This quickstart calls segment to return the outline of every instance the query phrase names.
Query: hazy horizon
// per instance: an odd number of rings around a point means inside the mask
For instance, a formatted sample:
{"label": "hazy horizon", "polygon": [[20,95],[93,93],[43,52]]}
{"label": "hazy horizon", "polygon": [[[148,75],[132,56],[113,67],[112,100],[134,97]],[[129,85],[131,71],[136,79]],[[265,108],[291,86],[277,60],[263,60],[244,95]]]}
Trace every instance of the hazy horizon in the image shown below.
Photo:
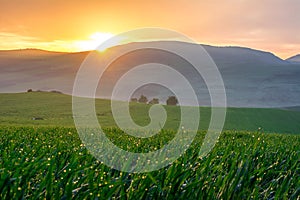
{"label": "hazy horizon", "polygon": [[[199,45],[216,47],[223,48],[243,48],[250,49],[258,51],[268,52],[273,54],[283,60],[286,60],[295,56],[296,56],[300,55],[300,52],[290,56],[286,58],[281,57],[277,55],[276,54],[276,53],[269,51],[265,49],[258,49],[247,46],[228,45],[214,45],[208,44],[196,43]],[[83,50],[72,51],[56,50],[49,50],[45,48],[41,48],[29,47],[30,48],[25,47],[23,48],[18,48],[4,49],[0,49],[0,51],[5,51],[32,50],[37,50],[53,52],[62,53],[78,53],[85,52],[94,51],[97,49]],[[136,42],[127,42],[129,43],[119,44],[106,48],[108,49],[119,46],[130,44]],[[140,41],[136,43],[149,42],[164,42],[168,40],[160,40],[158,41]],[[178,41],[172,40],[168,42],[181,42],[183,41]],[[193,44],[195,43],[190,43]]]}

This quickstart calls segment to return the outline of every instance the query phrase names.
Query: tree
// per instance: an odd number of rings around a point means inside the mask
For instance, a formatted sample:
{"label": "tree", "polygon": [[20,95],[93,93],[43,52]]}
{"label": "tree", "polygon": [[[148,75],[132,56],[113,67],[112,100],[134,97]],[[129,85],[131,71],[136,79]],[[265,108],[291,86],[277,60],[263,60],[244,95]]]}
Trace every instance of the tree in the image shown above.
{"label": "tree", "polygon": [[159,104],[159,99],[157,98],[153,98],[152,100],[147,103],[149,104]]}
{"label": "tree", "polygon": [[33,92],[33,90],[32,89],[28,89],[27,92]]}
{"label": "tree", "polygon": [[147,97],[143,95],[142,94],[138,100],[139,103],[147,103],[148,101]]}
{"label": "tree", "polygon": [[167,105],[177,105],[178,103],[178,101],[176,97],[174,96],[169,96],[166,102]]}

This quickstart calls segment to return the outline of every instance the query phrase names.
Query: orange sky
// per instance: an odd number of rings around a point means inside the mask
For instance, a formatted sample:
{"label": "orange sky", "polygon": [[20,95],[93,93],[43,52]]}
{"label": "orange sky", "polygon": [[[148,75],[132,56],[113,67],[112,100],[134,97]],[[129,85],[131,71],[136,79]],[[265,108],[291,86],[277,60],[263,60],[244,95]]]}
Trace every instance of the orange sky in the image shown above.
{"label": "orange sky", "polygon": [[0,0],[0,49],[37,48],[60,51],[76,51],[85,50],[83,46],[87,47],[97,32],[100,36],[112,35],[142,27],[159,27],[171,29],[187,35],[200,43],[222,46],[227,45],[247,46],[252,48],[270,51],[283,58],[289,57],[300,53],[300,0],[294,0],[194,0],[130,0],[113,1],[109,0],[25,0]]}

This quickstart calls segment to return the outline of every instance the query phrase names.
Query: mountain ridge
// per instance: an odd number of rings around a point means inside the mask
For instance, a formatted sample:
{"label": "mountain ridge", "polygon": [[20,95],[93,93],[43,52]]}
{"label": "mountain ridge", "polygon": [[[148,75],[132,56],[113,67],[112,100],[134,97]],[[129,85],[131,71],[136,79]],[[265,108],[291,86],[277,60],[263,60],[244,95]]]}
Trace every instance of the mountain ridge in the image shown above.
{"label": "mountain ridge", "polygon": [[286,60],[290,62],[296,63],[300,63],[300,54],[296,54],[298,55],[295,55],[287,59]]}
{"label": "mountain ridge", "polygon": [[[280,59],[273,54],[268,52],[241,47],[217,47],[209,45],[203,45],[203,47],[213,59],[217,66],[222,76],[227,94],[228,106],[235,107],[287,107],[299,105],[300,93],[300,79],[300,68],[297,63],[292,64],[288,61]],[[57,90],[67,94],[72,94],[73,86],[77,71],[91,51],[66,53],[54,53],[46,51],[30,50],[10,50],[9,53],[0,50],[0,93],[9,93],[22,92],[26,91],[30,88],[34,90]],[[195,78],[187,63],[173,56],[156,52],[147,55],[142,52],[136,52],[138,56],[128,54],[127,59],[121,59],[116,63],[105,73],[104,82],[105,87],[102,94],[97,93],[99,98],[106,98],[106,91],[114,85],[113,80],[126,71],[128,67],[136,66],[136,64],[147,63],[154,61],[163,64],[179,67],[189,80],[196,86],[197,94],[199,98],[200,105],[205,106],[210,106],[210,97],[205,84],[201,79]],[[150,98],[158,97],[163,101],[170,95],[165,89],[149,86],[135,93],[138,97],[142,92]],[[167,45],[174,45],[179,48],[184,46],[188,51],[194,55],[197,45],[188,43],[167,41],[163,42],[154,42],[153,46],[163,49]],[[103,53],[99,53],[99,55],[110,55],[110,52],[116,52],[123,48],[134,49],[140,45],[144,45],[140,43],[132,43],[124,45],[116,46],[108,49]],[[19,55],[19,51],[24,52]],[[187,97],[187,105],[189,101]]]}
{"label": "mountain ridge", "polygon": [[[232,45],[224,46],[218,46],[206,44],[191,43],[187,42],[177,41],[149,41],[145,42],[132,42],[124,44],[120,44],[112,47],[110,47],[107,49],[117,48],[121,46],[134,44],[149,43],[153,43],[157,42],[161,43],[166,42],[180,43],[184,43],[192,45],[200,45],[207,48],[229,49],[239,49],[252,51],[256,52],[269,54],[279,59],[284,61],[297,56],[300,56],[300,54],[298,54],[289,58],[285,59],[283,59],[273,53],[266,50],[262,50],[249,47],[239,46]],[[32,51],[48,53],[59,53],[64,54],[83,53],[88,53],[96,50],[78,51],[69,51],[71,52],[63,51],[55,51],[43,49],[35,48],[25,48],[23,49],[9,49],[7,50],[3,49],[1,50],[0,48],[0,53],[7,52],[25,52]]]}

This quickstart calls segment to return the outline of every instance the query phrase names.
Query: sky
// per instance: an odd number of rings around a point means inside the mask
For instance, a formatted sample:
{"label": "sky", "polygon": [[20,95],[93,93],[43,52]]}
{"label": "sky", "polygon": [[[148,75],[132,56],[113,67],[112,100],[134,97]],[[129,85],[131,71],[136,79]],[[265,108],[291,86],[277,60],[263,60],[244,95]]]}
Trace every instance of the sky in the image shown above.
{"label": "sky", "polygon": [[94,48],[95,42],[100,42],[114,35],[134,29],[146,27],[158,27],[170,29],[186,35],[199,43],[220,46],[240,46],[269,51],[282,58],[287,58],[300,53],[300,0],[294,0],[177,0],[60,0],[0,0],[0,49],[13,49],[36,48],[58,51],[82,51]]}

